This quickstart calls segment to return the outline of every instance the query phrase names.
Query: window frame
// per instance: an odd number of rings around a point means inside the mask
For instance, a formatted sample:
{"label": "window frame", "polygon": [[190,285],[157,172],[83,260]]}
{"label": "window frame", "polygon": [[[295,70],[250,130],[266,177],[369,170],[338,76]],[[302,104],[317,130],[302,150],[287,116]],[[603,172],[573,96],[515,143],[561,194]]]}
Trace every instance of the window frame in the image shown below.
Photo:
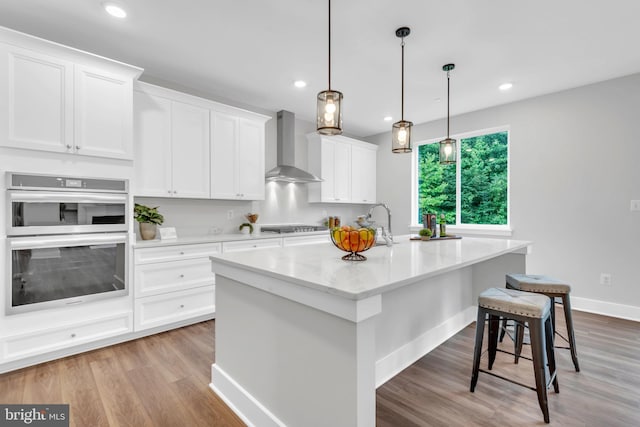
{"label": "window frame", "polygon": [[[513,231],[511,225],[511,198],[510,194],[511,178],[510,169],[511,171],[511,130],[509,125],[505,125],[488,128],[450,135],[452,139],[456,139],[456,199],[456,225],[448,224],[447,228],[450,232],[463,234],[478,235],[511,236]],[[461,140],[464,139],[500,132],[507,132],[507,223],[498,225],[492,224],[461,224]],[[417,218],[418,206],[418,164],[419,146],[437,143],[445,138],[441,137],[416,142],[412,151],[411,191],[411,223],[410,228],[413,233],[424,227],[422,226],[421,219]]]}

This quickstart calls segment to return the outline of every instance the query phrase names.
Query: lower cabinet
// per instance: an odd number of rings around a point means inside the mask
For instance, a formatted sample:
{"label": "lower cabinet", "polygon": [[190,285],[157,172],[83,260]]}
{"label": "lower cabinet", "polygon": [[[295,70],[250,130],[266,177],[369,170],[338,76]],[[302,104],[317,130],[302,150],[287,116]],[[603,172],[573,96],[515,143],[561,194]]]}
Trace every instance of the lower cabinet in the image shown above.
{"label": "lower cabinet", "polygon": [[199,287],[182,291],[170,292],[136,299],[134,308],[135,318],[134,328],[137,331],[185,320],[204,315],[213,315],[215,312],[215,285],[208,285],[210,286]]}
{"label": "lower cabinet", "polygon": [[131,322],[132,318],[131,313],[124,313],[120,314],[71,324],[65,326],[58,326],[4,338],[1,342],[5,362],[37,355],[120,335],[131,332],[132,328]]}
{"label": "lower cabinet", "polygon": [[213,318],[215,313],[215,276],[211,270],[210,256],[221,252],[223,246],[219,243],[206,243],[202,244],[180,245],[146,248],[135,248],[134,297],[134,331],[139,331],[194,319],[201,319],[204,315]]}

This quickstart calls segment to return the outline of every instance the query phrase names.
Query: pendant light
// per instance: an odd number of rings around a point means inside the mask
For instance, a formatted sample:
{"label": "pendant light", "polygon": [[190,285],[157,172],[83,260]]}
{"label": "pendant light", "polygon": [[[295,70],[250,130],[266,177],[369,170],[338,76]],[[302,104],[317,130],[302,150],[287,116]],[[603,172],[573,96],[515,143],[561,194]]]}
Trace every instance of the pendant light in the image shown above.
{"label": "pendant light", "polygon": [[318,93],[317,98],[317,133],[324,135],[338,135],[342,134],[342,112],[341,103],[344,95],[339,91],[331,90],[331,0],[328,0],[329,9],[328,48],[328,90],[323,91]]}
{"label": "pendant light", "polygon": [[404,120],[404,45],[405,47],[404,38],[410,34],[410,28],[406,27],[401,27],[396,30],[396,36],[402,39],[401,46],[402,51],[401,84],[401,120],[393,124],[392,131],[392,152],[397,153],[408,153],[412,151],[411,142],[411,129],[414,123]]}
{"label": "pendant light", "polygon": [[457,151],[456,150],[456,140],[451,138],[450,137],[450,115],[449,111],[450,97],[450,71],[455,68],[455,64],[447,64],[442,67],[443,71],[447,71],[447,138],[439,142],[439,158],[441,164],[455,164]]}

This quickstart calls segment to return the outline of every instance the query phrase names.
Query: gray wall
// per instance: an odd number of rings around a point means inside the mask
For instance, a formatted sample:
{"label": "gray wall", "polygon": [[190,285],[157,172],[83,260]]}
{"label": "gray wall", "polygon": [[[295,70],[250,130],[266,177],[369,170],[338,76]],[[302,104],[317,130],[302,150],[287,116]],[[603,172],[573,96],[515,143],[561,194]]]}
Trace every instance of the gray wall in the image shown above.
{"label": "gray wall", "polygon": [[[630,76],[453,117],[451,121],[451,134],[461,133],[506,125],[510,126],[510,187],[512,238],[534,241],[533,252],[527,259],[527,272],[548,274],[569,281],[573,287],[572,296],[629,306],[632,313],[640,313],[640,212],[630,212],[630,199],[640,199],[640,168],[636,162],[640,161],[640,74]],[[392,154],[390,150],[390,132],[365,138],[379,145],[377,171],[378,199],[389,203],[394,215],[394,230],[398,235],[409,231],[411,202],[411,155]],[[445,120],[415,125],[413,142],[443,137],[446,130]],[[612,287],[600,286],[600,273],[611,273]],[[608,304],[609,312],[619,312],[614,305]]]}

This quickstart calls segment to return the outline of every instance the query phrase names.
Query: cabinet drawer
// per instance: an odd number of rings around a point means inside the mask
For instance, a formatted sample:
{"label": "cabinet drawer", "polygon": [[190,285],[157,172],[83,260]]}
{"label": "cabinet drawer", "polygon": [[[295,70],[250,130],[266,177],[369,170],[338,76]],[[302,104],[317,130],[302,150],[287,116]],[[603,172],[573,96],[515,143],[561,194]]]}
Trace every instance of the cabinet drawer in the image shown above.
{"label": "cabinet drawer", "polygon": [[196,258],[160,263],[155,263],[135,265],[135,298],[153,295],[165,292],[184,290],[197,287],[215,284],[215,277],[212,272],[210,259],[206,258]]}
{"label": "cabinet drawer", "polygon": [[223,242],[223,252],[233,252],[249,250],[263,248],[274,248],[281,247],[282,243],[280,238],[272,238],[268,239],[259,239],[248,241],[239,241]]}
{"label": "cabinet drawer", "polygon": [[329,232],[327,230],[326,234],[318,235],[299,236],[293,237],[283,237],[283,246],[285,247],[303,245],[321,243],[326,243],[330,242]]}
{"label": "cabinet drawer", "polygon": [[131,322],[132,318],[131,313],[124,313],[115,316],[87,321],[80,323],[47,329],[4,339],[3,349],[6,360],[16,359],[40,354],[72,346],[131,332],[132,328]]}
{"label": "cabinet drawer", "polygon": [[135,330],[138,331],[179,321],[202,315],[215,314],[215,286],[206,286],[183,291],[173,292],[141,298],[135,299]]}
{"label": "cabinet drawer", "polygon": [[148,248],[135,248],[135,263],[138,264],[155,262],[170,261],[193,258],[205,258],[211,255],[216,254],[221,252],[221,243],[208,243],[204,244],[179,245],[171,246],[167,246]]}

